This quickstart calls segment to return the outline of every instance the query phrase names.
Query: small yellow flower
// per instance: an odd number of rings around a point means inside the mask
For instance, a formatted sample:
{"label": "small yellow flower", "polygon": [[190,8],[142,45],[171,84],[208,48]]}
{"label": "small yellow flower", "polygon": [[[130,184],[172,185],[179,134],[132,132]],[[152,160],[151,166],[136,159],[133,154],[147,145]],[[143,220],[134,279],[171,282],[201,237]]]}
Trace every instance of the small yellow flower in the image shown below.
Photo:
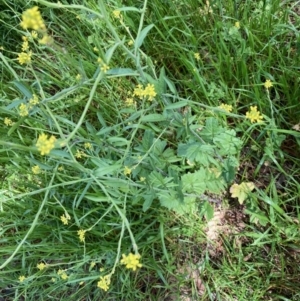
{"label": "small yellow flower", "polygon": [[75,154],[75,156],[78,160],[79,159],[83,157],[87,155],[83,152],[85,151],[77,150]]}
{"label": "small yellow flower", "polygon": [[57,280],[53,277],[52,276],[51,280],[54,284],[56,281]]}
{"label": "small yellow flower", "polygon": [[134,100],[132,99],[134,98],[126,98],[125,103],[126,106],[131,106],[135,104]]}
{"label": "small yellow flower", "polygon": [[38,96],[35,94],[34,93],[32,97],[29,101],[29,104],[33,106],[38,104],[39,102]]}
{"label": "small yellow flower", "polygon": [[103,71],[105,73],[110,69],[108,65],[107,64],[103,64],[101,68],[100,67],[101,71]]}
{"label": "small yellow flower", "polygon": [[59,269],[57,273],[61,278],[61,279],[65,280],[68,279],[68,276],[65,271],[64,271],[60,269]]}
{"label": "small yellow flower", "polygon": [[265,88],[268,89],[273,86],[273,83],[268,79],[267,79],[264,84]]}
{"label": "small yellow flower", "polygon": [[18,60],[21,65],[30,63],[31,61],[32,52],[22,52],[18,54]]}
{"label": "small yellow flower", "polygon": [[140,98],[141,99],[142,99],[144,95],[144,91],[142,85],[138,84],[135,88],[133,94],[133,96],[136,96]]}
{"label": "small yellow flower", "polygon": [[194,57],[198,62],[200,59],[200,54],[198,53],[194,53]]}
{"label": "small yellow flower", "polygon": [[50,45],[54,42],[52,37],[46,34],[42,37],[43,38],[38,40],[39,44],[46,45]]}
{"label": "small yellow flower", "polygon": [[42,262],[42,263],[37,264],[37,268],[41,271],[45,269],[47,265],[46,264]]}
{"label": "small yellow flower", "polygon": [[29,48],[29,44],[27,40],[23,42],[22,45],[22,51],[27,51]]}
{"label": "small yellow flower", "polygon": [[261,115],[259,111],[257,111],[257,106],[250,106],[250,111],[246,112],[246,118],[250,120],[251,123],[258,122],[260,122],[263,118],[263,116]]}
{"label": "small yellow flower", "polygon": [[68,223],[71,218],[68,213],[64,213],[66,214],[63,214],[60,218],[62,222],[64,225],[68,225]]}
{"label": "small yellow flower", "polygon": [[19,115],[23,117],[25,116],[29,116],[27,115],[29,114],[27,106],[23,103],[19,106],[19,112],[20,110]]}
{"label": "small yellow flower", "polygon": [[111,283],[110,279],[110,275],[105,275],[107,276],[102,277],[104,276],[100,276],[100,281],[98,281],[97,286],[97,287],[103,289],[101,290],[107,291],[109,289],[110,281]]}
{"label": "small yellow flower", "polygon": [[84,148],[87,149],[92,150],[93,148],[91,144],[92,143],[86,142],[84,144]]}
{"label": "small yellow flower", "polygon": [[219,108],[228,112],[231,112],[233,108],[232,109],[232,105],[223,104],[223,102],[219,107]]}
{"label": "small yellow flower", "polygon": [[122,254],[122,261],[121,259],[120,263],[127,266],[125,267],[128,269],[132,269],[134,272],[139,266],[139,268],[143,266],[142,265],[139,261],[139,260],[141,256],[138,254],[134,254],[130,253],[126,256],[125,254]]}
{"label": "small yellow flower", "polygon": [[124,175],[130,175],[132,171],[128,166],[125,166],[124,169]]}
{"label": "small yellow flower", "polygon": [[143,182],[145,182],[146,178],[144,177],[140,177],[140,181]]}
{"label": "small yellow flower", "polygon": [[75,78],[76,78],[77,81],[80,81],[82,77],[81,76],[80,74],[77,74]]}
{"label": "small yellow flower", "polygon": [[18,278],[20,283],[25,282],[23,281],[27,278],[23,275]]}
{"label": "small yellow flower", "polygon": [[154,85],[152,84],[147,84],[147,86],[145,88],[143,94],[144,92],[144,96],[148,96],[148,100],[152,101],[153,99],[157,94],[155,91]]}
{"label": "small yellow flower", "polygon": [[101,59],[100,56],[97,60],[98,63],[101,64],[103,63],[102,57]]}
{"label": "small yellow flower", "polygon": [[36,165],[31,168],[31,169],[34,175],[35,174],[40,174],[41,172],[41,170],[39,166],[37,165]]}
{"label": "small yellow flower", "polygon": [[83,230],[81,229],[77,231],[78,237],[79,235],[79,240],[82,242],[86,241],[85,240],[85,236],[86,230]]}
{"label": "small yellow flower", "polygon": [[12,120],[9,118],[5,117],[4,120],[4,124],[7,126],[12,126],[14,124]]}
{"label": "small yellow flower", "polygon": [[93,50],[95,52],[99,52],[99,49],[96,47],[94,47]]}
{"label": "small yellow flower", "polygon": [[114,10],[112,13],[114,17],[119,19],[121,17],[120,14],[121,16],[121,11],[117,10]]}
{"label": "small yellow flower", "polygon": [[133,40],[129,40],[127,44],[130,46],[132,46],[134,44]]}
{"label": "small yellow flower", "polygon": [[238,29],[240,29],[240,22],[237,21],[237,23],[236,21],[234,26]]}
{"label": "small yellow flower", "polygon": [[59,166],[58,169],[59,171],[63,171],[64,169],[64,167],[63,166]]}
{"label": "small yellow flower", "polygon": [[49,154],[51,150],[55,147],[55,143],[56,139],[54,136],[51,136],[48,140],[48,136],[44,133],[40,135],[37,141],[36,146],[38,150],[41,154],[41,155],[45,155]]}
{"label": "small yellow flower", "polygon": [[46,27],[43,20],[40,11],[39,13],[39,8],[36,6],[35,6],[23,12],[22,17],[22,21],[20,24],[23,29],[33,29],[38,31],[40,30],[45,31]]}
{"label": "small yellow flower", "polygon": [[33,39],[37,39],[38,35],[39,34],[35,31],[31,31],[31,36]]}

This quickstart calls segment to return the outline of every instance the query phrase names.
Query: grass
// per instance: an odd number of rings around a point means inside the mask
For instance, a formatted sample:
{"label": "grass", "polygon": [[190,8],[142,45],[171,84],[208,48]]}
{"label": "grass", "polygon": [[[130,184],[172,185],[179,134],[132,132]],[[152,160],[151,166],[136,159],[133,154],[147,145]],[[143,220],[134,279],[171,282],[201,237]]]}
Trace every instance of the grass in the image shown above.
{"label": "grass", "polygon": [[[299,221],[300,170],[299,97],[300,93],[299,64],[299,4],[292,1],[179,1],[85,1],[63,1],[59,4],[42,0],[32,2],[4,0],[0,5],[1,64],[0,131],[1,170],[0,187],[0,253],[0,297],[5,300],[247,300],[300,300],[299,274],[300,248]],[[38,4],[50,39],[45,45],[38,42],[47,32],[40,30],[38,38],[29,42],[32,58],[30,63],[21,65],[17,59],[22,47],[22,36],[31,34],[20,26],[22,12]],[[56,137],[55,146],[49,154],[42,155],[35,145],[42,133]],[[134,271],[121,264],[122,254],[140,254],[142,267]],[[134,92],[139,83],[144,88],[152,84],[156,94],[151,101],[150,93],[140,99]],[[34,105],[26,116],[20,116],[20,104],[28,104],[34,93],[39,97],[39,104]],[[232,195],[232,184],[253,183],[253,191],[238,191],[238,199]],[[245,115],[255,105],[263,118],[263,122],[250,122]],[[108,291],[97,287],[100,276],[110,275]],[[231,113],[220,109],[221,104],[232,105]],[[80,241],[78,230],[85,230],[85,239]],[[40,270],[36,267],[44,262],[47,268]],[[272,87],[264,88],[267,80],[271,80]],[[63,215],[69,224],[63,224]]]}

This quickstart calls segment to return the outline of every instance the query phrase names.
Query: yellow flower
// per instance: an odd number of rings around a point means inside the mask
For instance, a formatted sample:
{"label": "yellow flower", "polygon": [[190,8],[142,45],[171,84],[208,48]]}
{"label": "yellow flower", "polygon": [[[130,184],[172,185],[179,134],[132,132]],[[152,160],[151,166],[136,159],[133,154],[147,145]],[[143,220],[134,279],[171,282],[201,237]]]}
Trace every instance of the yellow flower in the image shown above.
{"label": "yellow flower", "polygon": [[134,90],[133,95],[134,96],[138,96],[139,98],[143,98],[144,94],[144,91],[142,85],[138,84]]}
{"label": "yellow flower", "polygon": [[87,142],[85,143],[84,144],[84,148],[87,149],[92,150],[93,148],[91,144],[92,143]]}
{"label": "yellow flower", "polygon": [[13,124],[12,120],[9,118],[5,117],[4,120],[4,124],[7,126],[12,126]]}
{"label": "yellow flower", "polygon": [[103,61],[100,57],[97,59],[97,61],[100,65]]}
{"label": "yellow flower", "polygon": [[20,283],[25,282],[23,281],[27,278],[23,275],[18,278]]}
{"label": "yellow flower", "polygon": [[194,57],[198,62],[200,59],[200,54],[198,53],[194,53]]}
{"label": "yellow flower", "polygon": [[82,80],[80,79],[82,78],[80,74],[77,74],[76,76],[76,80],[78,81]]}
{"label": "yellow flower", "polygon": [[259,111],[257,111],[257,106],[250,106],[250,111],[246,112],[246,118],[250,120],[251,123],[258,122],[260,122],[263,118],[263,116],[261,115]]}
{"label": "yellow flower", "polygon": [[231,112],[233,108],[232,109],[232,105],[223,104],[223,102],[219,107],[219,108],[228,112]]}
{"label": "yellow flower", "polygon": [[40,12],[39,13],[39,8],[36,6],[35,6],[23,12],[22,17],[22,21],[20,24],[22,28],[26,30],[27,29],[42,30],[43,32],[46,28],[45,24]]}
{"label": "yellow flower", "polygon": [[133,45],[134,41],[133,43],[133,40],[129,40],[131,41],[127,41],[129,42],[127,43],[129,46]]}
{"label": "yellow flower", "polygon": [[109,289],[110,281],[111,283],[110,279],[110,275],[107,275],[103,277],[101,275],[100,277],[100,281],[98,281],[97,286],[99,288],[104,289],[102,290],[107,291]]}
{"label": "yellow flower", "polygon": [[93,50],[95,52],[99,52],[99,49],[96,47],[94,47]]}
{"label": "yellow flower", "polygon": [[42,262],[42,263],[37,264],[37,268],[41,271],[45,269],[47,265],[46,264]]}
{"label": "yellow flower", "polygon": [[30,63],[31,61],[32,52],[31,51],[27,53],[26,52],[22,52],[18,54],[18,60],[21,65]]}
{"label": "yellow flower", "polygon": [[103,71],[105,73],[110,69],[108,65],[106,64],[102,64],[104,65],[100,68],[102,72]]}
{"label": "yellow flower", "polygon": [[39,102],[38,96],[35,94],[34,93],[32,97],[29,101],[30,105],[32,105],[33,106],[38,104]]}
{"label": "yellow flower", "polygon": [[43,45],[51,45],[53,42],[53,38],[50,36],[46,34],[38,41],[38,42]]}
{"label": "yellow flower", "polygon": [[23,103],[19,106],[19,115],[23,117],[28,115],[29,114],[27,106]]}
{"label": "yellow flower", "polygon": [[237,21],[237,23],[236,21],[234,26],[238,29],[240,29],[240,22]]}
{"label": "yellow flower", "polygon": [[51,136],[48,140],[48,136],[44,133],[40,135],[37,141],[36,146],[38,150],[41,154],[41,155],[45,155],[49,154],[51,150],[55,147],[55,143],[56,139],[54,136]]}
{"label": "yellow flower", "polygon": [[85,236],[86,230],[83,230],[81,229],[77,231],[78,237],[79,235],[79,240],[82,242],[86,241],[85,240]]}
{"label": "yellow flower", "polygon": [[75,154],[75,156],[78,160],[79,159],[83,157],[87,155],[83,152],[85,151],[77,150]]}
{"label": "yellow flower", "polygon": [[31,169],[34,174],[38,174],[41,173],[41,170],[39,166],[37,165],[36,165],[31,168]]}
{"label": "yellow flower", "polygon": [[25,51],[29,49],[29,44],[27,40],[23,42],[22,45],[22,51]]}
{"label": "yellow flower", "polygon": [[264,84],[265,88],[268,89],[273,86],[273,83],[268,79],[267,79]]}
{"label": "yellow flower", "polygon": [[126,106],[131,106],[135,104],[134,100],[132,99],[134,98],[126,98],[125,103]]}
{"label": "yellow flower", "polygon": [[63,214],[60,218],[62,222],[64,225],[68,225],[68,222],[71,218],[68,213],[64,213],[66,214]]}
{"label": "yellow flower", "polygon": [[61,279],[65,280],[68,279],[68,275],[66,274],[67,273],[62,270],[60,268],[57,273],[61,278]]}
{"label": "yellow flower", "polygon": [[31,31],[31,36],[33,39],[37,39],[38,35],[36,31]]}
{"label": "yellow flower", "polygon": [[121,12],[118,10],[114,10],[112,13],[114,17],[119,19],[120,17]]}
{"label": "yellow flower", "polygon": [[144,91],[144,96],[148,96],[148,100],[152,101],[153,99],[157,94],[155,91],[154,85],[152,84],[147,84],[147,85]]}
{"label": "yellow flower", "polygon": [[122,254],[122,257],[121,264],[126,265],[127,270],[128,269],[132,269],[134,272],[139,266],[139,268],[143,266],[142,265],[139,261],[139,260],[141,256],[138,254],[134,254],[130,253],[126,256],[125,254]]}
{"label": "yellow flower", "polygon": [[145,182],[146,178],[144,177],[140,177],[140,181],[143,182]]}
{"label": "yellow flower", "polygon": [[63,166],[59,166],[58,169],[59,171],[63,171],[64,169],[64,167]]}
{"label": "yellow flower", "polygon": [[132,170],[127,166],[125,166],[124,169],[124,175],[130,175]]}

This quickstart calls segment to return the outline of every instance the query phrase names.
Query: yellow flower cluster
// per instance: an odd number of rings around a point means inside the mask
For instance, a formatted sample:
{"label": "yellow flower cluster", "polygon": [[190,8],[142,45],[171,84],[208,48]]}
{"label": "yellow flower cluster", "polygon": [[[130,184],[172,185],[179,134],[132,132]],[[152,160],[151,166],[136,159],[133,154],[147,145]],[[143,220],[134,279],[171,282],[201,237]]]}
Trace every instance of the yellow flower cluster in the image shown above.
{"label": "yellow flower cluster", "polygon": [[51,150],[55,147],[56,138],[53,136],[51,136],[48,140],[48,136],[44,133],[40,135],[37,141],[36,146],[38,150],[41,154],[41,155],[45,155],[49,154]]}
{"label": "yellow flower cluster", "polygon": [[268,89],[273,86],[273,83],[268,79],[267,79],[264,84],[265,88]]}
{"label": "yellow flower cluster", "polygon": [[37,95],[33,94],[32,98],[29,101],[28,105],[27,105],[23,103],[19,106],[19,115],[23,117],[26,116],[28,116],[29,112],[29,110],[33,108],[33,107],[39,103],[39,100]]}
{"label": "yellow flower cluster", "polygon": [[57,273],[61,278],[61,279],[66,280],[68,279],[68,276],[65,271],[61,270],[60,268]]}
{"label": "yellow flower cluster", "polygon": [[258,122],[262,121],[263,117],[257,109],[257,106],[250,106],[250,111],[246,112],[246,118],[250,120],[251,123]]}
{"label": "yellow flower cluster", "polygon": [[155,90],[155,88],[153,84],[147,84],[147,85],[143,90],[143,86],[139,84],[138,84],[136,88],[134,90],[133,95],[139,97],[140,99],[147,98],[148,98],[149,101],[152,101],[155,97],[157,94]]}
{"label": "yellow flower cluster", "polygon": [[7,126],[12,126],[14,124],[12,120],[10,118],[6,117],[4,119],[4,124]]}
{"label": "yellow flower cluster", "polygon": [[128,269],[132,269],[134,272],[139,266],[139,268],[143,266],[142,265],[139,261],[139,260],[141,256],[138,254],[134,254],[130,253],[126,256],[125,254],[122,254],[122,257],[121,264],[126,265],[127,270]]}
{"label": "yellow flower cluster", "polygon": [[84,143],[84,148],[90,150],[94,149],[93,148],[91,143],[87,142]]}
{"label": "yellow flower cluster", "polygon": [[36,165],[31,168],[31,169],[34,175],[35,173],[36,175],[41,173],[41,170],[39,166],[37,165]]}
{"label": "yellow flower cluster", "polygon": [[240,29],[240,22],[237,21],[237,23],[236,21],[234,26],[238,29]]}
{"label": "yellow flower cluster", "polygon": [[79,159],[83,157],[86,156],[85,152],[81,150],[77,150],[75,154],[75,156],[78,160]]}
{"label": "yellow flower cluster", "polygon": [[78,237],[79,235],[79,240],[82,242],[86,241],[85,240],[85,236],[86,230],[83,230],[81,229],[77,231]]}
{"label": "yellow flower cluster", "polygon": [[42,263],[37,264],[37,268],[41,271],[45,269],[47,265],[45,263],[41,262]]}
{"label": "yellow flower cluster", "polygon": [[22,52],[18,54],[18,60],[21,65],[30,63],[31,61],[32,52],[30,51],[28,52]]}
{"label": "yellow flower cluster", "polygon": [[68,225],[68,223],[71,218],[69,214],[67,213],[63,214],[60,218],[61,220],[64,225]]}
{"label": "yellow flower cluster", "polygon": [[39,31],[44,31],[47,29],[46,28],[45,24],[38,7],[36,6],[35,6],[23,12],[22,16],[22,20],[20,24],[23,29],[33,29]]}
{"label": "yellow flower cluster", "polygon": [[124,175],[130,175],[132,171],[128,166],[125,166],[124,169]]}
{"label": "yellow flower cluster", "polygon": [[194,53],[194,57],[198,62],[200,59],[200,54],[198,53]]}
{"label": "yellow flower cluster", "polygon": [[232,109],[232,105],[223,104],[223,103],[218,107],[221,109],[228,112],[231,112],[233,108]]}
{"label": "yellow flower cluster", "polygon": [[100,281],[98,281],[97,286],[97,287],[103,289],[101,290],[107,291],[109,289],[110,281],[111,283],[110,276],[111,275],[108,275],[104,276],[100,276]]}
{"label": "yellow flower cluster", "polygon": [[119,19],[120,17],[121,19],[121,11],[117,10],[114,10],[112,13],[114,17]]}
{"label": "yellow flower cluster", "polygon": [[20,283],[25,282],[23,281],[27,278],[23,275],[18,278],[20,282]]}

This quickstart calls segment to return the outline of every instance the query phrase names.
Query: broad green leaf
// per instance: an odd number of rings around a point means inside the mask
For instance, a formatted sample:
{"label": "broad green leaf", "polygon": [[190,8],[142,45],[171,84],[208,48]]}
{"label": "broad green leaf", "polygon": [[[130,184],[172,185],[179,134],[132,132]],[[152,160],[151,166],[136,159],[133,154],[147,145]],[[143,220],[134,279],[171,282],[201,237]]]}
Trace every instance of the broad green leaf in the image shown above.
{"label": "broad green leaf", "polygon": [[206,176],[207,176],[205,171],[202,167],[201,169],[194,173],[188,173],[182,176],[182,191],[188,193],[200,195],[204,193],[206,189]]}
{"label": "broad green leaf", "polygon": [[141,122],[158,122],[165,121],[166,119],[163,115],[159,114],[154,114],[156,113],[152,114],[146,115],[141,118]]}
{"label": "broad green leaf", "polygon": [[144,28],[143,29],[137,37],[135,41],[135,51],[142,45],[144,40],[148,33],[152,28],[154,25],[155,24],[151,24],[149,25]]}

